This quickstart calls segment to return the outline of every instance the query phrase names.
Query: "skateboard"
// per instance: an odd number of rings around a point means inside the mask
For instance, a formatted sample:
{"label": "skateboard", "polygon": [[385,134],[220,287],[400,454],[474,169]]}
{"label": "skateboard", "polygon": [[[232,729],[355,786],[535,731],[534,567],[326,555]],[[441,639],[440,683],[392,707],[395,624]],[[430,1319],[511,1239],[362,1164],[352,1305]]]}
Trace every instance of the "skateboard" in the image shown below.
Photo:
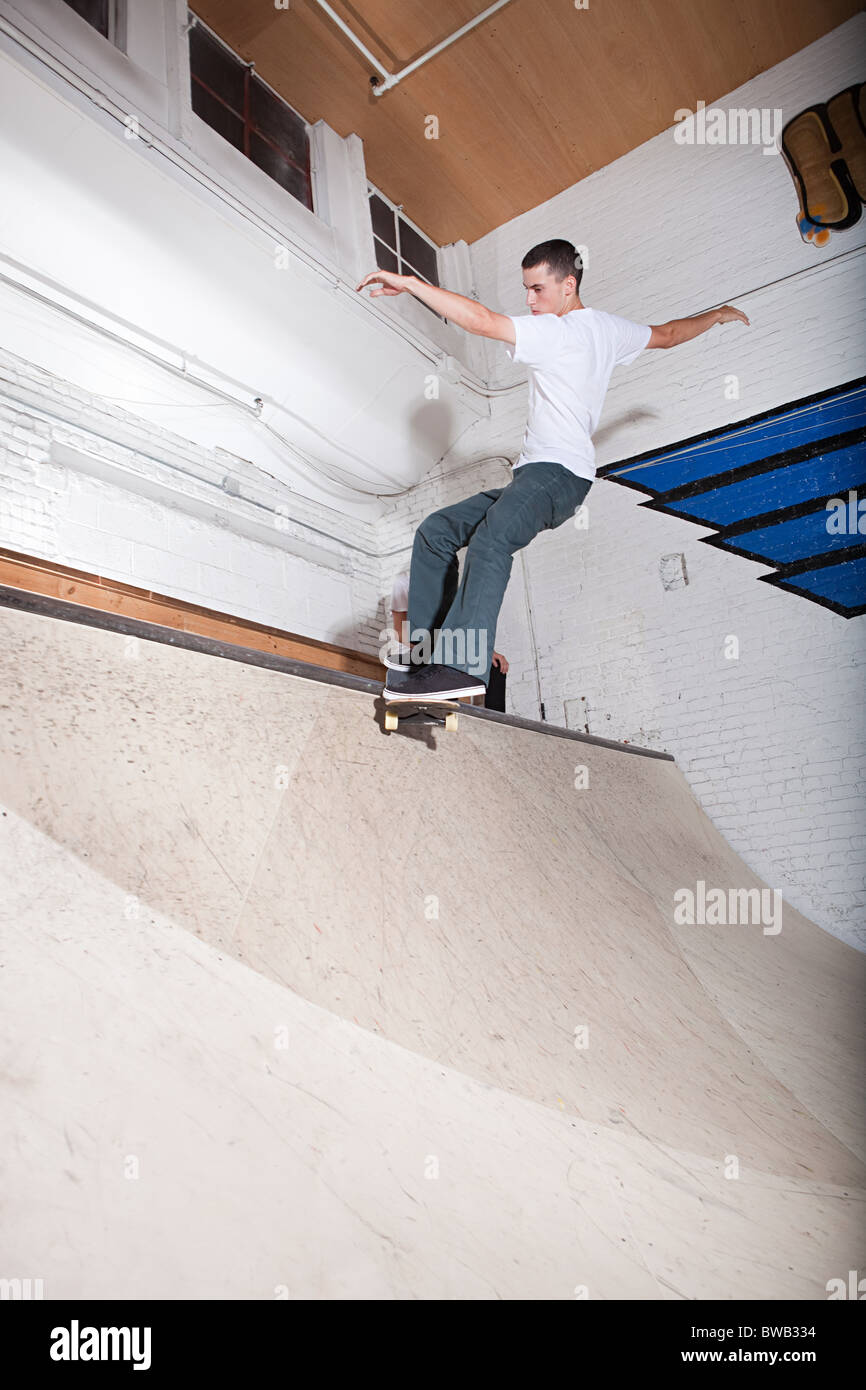
{"label": "skateboard", "polygon": [[437,700],[433,699],[415,701],[410,699],[389,700],[386,692],[385,696],[386,704],[384,718],[385,729],[391,731],[397,730],[401,722],[443,725],[449,733],[458,729],[458,713],[460,705],[457,701],[446,699]]}

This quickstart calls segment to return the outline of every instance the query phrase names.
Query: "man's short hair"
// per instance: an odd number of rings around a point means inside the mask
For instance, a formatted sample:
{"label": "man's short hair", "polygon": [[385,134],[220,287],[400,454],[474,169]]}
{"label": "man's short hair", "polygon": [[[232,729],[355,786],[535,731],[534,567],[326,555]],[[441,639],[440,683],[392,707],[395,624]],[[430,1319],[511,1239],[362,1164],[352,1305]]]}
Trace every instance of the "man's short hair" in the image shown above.
{"label": "man's short hair", "polygon": [[538,244],[525,254],[521,263],[521,269],[530,269],[545,263],[557,280],[561,282],[569,275],[574,275],[576,280],[575,294],[579,292],[583,271],[582,261],[573,244],[563,239],[552,239]]}

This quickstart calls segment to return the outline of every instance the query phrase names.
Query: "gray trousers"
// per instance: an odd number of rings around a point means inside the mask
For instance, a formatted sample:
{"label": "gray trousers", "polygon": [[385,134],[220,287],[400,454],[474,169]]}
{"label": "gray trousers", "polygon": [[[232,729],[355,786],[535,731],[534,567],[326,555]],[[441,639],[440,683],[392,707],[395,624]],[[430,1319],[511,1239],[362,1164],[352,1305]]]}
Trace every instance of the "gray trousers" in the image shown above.
{"label": "gray trousers", "polygon": [[[408,615],[411,644],[426,659],[462,670],[488,683],[498,616],[510,575],[514,553],[527,545],[541,530],[555,529],[570,519],[584,500],[592,483],[555,462],[537,462],[520,465],[508,486],[482,492],[428,515],[417,529],[411,558]],[[468,545],[460,588],[457,551]]]}

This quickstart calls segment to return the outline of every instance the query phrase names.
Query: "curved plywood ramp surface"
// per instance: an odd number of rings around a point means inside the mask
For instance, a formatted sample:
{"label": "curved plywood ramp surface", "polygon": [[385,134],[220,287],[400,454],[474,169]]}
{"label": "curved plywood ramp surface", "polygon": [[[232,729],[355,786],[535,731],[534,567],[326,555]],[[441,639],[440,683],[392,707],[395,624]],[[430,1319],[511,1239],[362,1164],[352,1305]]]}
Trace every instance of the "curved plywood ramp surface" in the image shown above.
{"label": "curved plywood ramp surface", "polygon": [[709,823],[673,762],[466,715],[457,734],[418,728],[387,734],[373,694],[123,633],[0,608],[4,931],[4,1105],[15,1130],[5,1160],[7,1262],[44,1272],[47,1297],[272,1298],[277,1287],[296,1297],[563,1298],[826,1298],[826,1282],[863,1267],[862,956],[765,893],[761,920],[704,925],[678,922],[683,895],[722,890],[729,905],[761,885]]}

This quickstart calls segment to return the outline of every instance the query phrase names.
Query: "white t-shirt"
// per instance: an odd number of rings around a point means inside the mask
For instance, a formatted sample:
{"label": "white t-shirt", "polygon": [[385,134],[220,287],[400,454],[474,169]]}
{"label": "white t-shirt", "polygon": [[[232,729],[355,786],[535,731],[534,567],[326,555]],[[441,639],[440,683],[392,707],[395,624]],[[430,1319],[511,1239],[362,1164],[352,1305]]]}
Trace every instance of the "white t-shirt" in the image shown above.
{"label": "white t-shirt", "polygon": [[392,587],[391,606],[392,611],[404,612],[408,610],[409,583],[410,575],[409,570],[395,576]]}
{"label": "white t-shirt", "polygon": [[504,345],[511,360],[528,366],[528,416],[522,451],[514,469],[528,462],[545,461],[557,462],[583,478],[595,478],[595,451],[591,438],[597,427],[612,370],[618,365],[630,364],[648,344],[652,328],[601,310],[586,308],[558,316],[552,313],[509,316],[515,325],[516,343]]}

